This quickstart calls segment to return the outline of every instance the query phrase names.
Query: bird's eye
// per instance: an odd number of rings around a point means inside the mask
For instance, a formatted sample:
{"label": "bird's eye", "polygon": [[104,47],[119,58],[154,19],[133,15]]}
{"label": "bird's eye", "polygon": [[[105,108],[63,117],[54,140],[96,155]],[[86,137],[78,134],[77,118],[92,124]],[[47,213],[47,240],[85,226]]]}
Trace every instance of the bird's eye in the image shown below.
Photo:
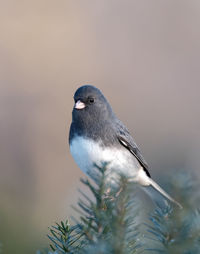
{"label": "bird's eye", "polygon": [[94,103],[94,98],[89,98],[89,100],[90,104]]}

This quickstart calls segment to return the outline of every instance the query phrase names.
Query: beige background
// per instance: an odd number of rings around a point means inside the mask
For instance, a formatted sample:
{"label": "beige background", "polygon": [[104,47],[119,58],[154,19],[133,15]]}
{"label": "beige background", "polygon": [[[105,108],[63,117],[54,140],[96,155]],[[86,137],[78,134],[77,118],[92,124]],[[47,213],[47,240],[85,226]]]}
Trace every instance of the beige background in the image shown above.
{"label": "beige background", "polygon": [[200,1],[170,0],[166,1],[150,0],[47,0],[0,0],[0,7],[0,167],[0,240],[3,244],[4,253],[35,253],[36,249],[45,246],[47,227],[73,213],[69,205],[77,201],[78,195],[79,177],[83,176],[71,158],[68,147],[68,134],[73,103],[72,97],[75,90],[82,84],[89,83],[99,87],[109,100],[117,114],[126,124],[135,138],[151,168],[151,174],[156,179],[167,170],[186,170],[199,172],[200,158],[199,154],[200,142],[199,130],[200,126],[199,112],[200,76]]}

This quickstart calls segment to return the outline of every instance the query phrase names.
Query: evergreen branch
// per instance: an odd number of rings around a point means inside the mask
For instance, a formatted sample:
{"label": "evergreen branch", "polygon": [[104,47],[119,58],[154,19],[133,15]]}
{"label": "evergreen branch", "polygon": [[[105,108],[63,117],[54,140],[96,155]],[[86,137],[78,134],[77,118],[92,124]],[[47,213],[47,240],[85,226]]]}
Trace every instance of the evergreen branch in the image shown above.
{"label": "evergreen branch", "polygon": [[78,201],[78,207],[74,209],[79,212],[80,217],[77,221],[75,218],[75,226],[70,226],[68,221],[54,224],[50,229],[50,235],[48,236],[51,241],[51,247],[53,252],[44,252],[47,254],[62,254],[66,253],[77,254],[108,254],[137,254],[141,253],[184,254],[199,254],[200,244],[200,209],[197,205],[198,195],[194,195],[198,193],[198,184],[194,184],[187,175],[175,176],[179,181],[170,180],[170,188],[174,193],[178,200],[182,200],[183,210],[172,208],[169,204],[162,208],[157,206],[154,212],[152,212],[148,224],[145,224],[148,230],[142,235],[139,223],[140,217],[137,201],[134,194],[134,183],[129,184],[126,178],[120,175],[115,186],[111,186],[106,181],[106,163],[101,167],[94,166],[96,170],[91,176],[91,180],[81,178],[81,182],[88,187],[93,197],[91,199],[80,190],[82,198]]}
{"label": "evergreen branch", "polygon": [[120,175],[120,183],[118,187],[108,186],[105,179],[106,165],[105,163],[101,168],[96,166],[96,168],[99,172],[95,173],[95,178],[91,174],[91,179],[96,183],[96,187],[88,180],[81,180],[90,190],[95,198],[95,201],[93,202],[87,198],[86,199],[89,203],[85,204],[85,201],[79,202],[79,206],[87,215],[85,218],[81,217],[81,224],[84,234],[86,243],[83,253],[96,253],[98,247],[99,253],[138,253],[141,246],[139,239],[139,233],[136,216],[135,202],[133,200],[133,189],[124,177]]}
{"label": "evergreen branch", "polygon": [[81,242],[82,235],[83,234],[79,231],[78,226],[73,226],[71,227],[68,221],[68,220],[65,222],[61,221],[61,223],[56,223],[56,225],[51,227],[50,230],[51,235],[48,235],[48,237],[51,241],[52,242],[50,245],[51,248],[54,252],[59,253],[74,253],[78,251],[82,246],[82,240]]}
{"label": "evergreen branch", "polygon": [[[197,194],[199,193],[198,184],[193,180],[186,174],[181,173],[175,177],[178,181],[171,179],[170,184],[170,190],[176,190],[176,194],[182,202],[183,208],[182,210],[178,209],[173,209],[169,205],[164,208],[157,207],[152,215],[151,214],[150,220],[153,225],[148,225],[148,231],[152,236],[155,241],[157,241],[158,245],[154,250],[158,253],[175,254],[199,254],[200,246],[200,209],[196,208],[197,206],[196,200],[200,199]],[[150,251],[152,249],[146,249]]]}

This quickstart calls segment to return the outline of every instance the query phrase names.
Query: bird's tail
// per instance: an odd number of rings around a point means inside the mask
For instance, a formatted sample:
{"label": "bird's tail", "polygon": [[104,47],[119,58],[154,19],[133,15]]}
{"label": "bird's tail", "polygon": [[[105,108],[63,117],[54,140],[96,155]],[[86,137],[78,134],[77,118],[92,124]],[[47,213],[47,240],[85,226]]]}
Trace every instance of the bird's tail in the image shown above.
{"label": "bird's tail", "polygon": [[154,181],[149,177],[148,177],[146,173],[143,169],[142,167],[138,172],[136,179],[135,177],[136,182],[138,182],[144,187],[152,186],[155,190],[156,190],[163,196],[172,202],[176,204],[179,208],[183,208],[180,203],[179,203],[168,194]]}
{"label": "bird's tail", "polygon": [[174,203],[180,208],[182,209],[183,208],[181,204],[174,199],[166,192],[154,181],[150,178],[147,180],[149,181],[149,185],[150,185],[156,190],[163,196],[169,200]]}

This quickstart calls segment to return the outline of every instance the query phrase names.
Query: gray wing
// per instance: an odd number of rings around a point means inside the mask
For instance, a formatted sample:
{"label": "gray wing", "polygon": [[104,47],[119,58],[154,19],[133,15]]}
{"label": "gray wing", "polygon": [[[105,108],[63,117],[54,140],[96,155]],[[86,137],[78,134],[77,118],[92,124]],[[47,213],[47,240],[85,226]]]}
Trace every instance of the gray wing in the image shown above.
{"label": "gray wing", "polygon": [[116,130],[117,134],[117,137],[120,143],[134,155],[141,165],[146,173],[148,177],[151,177],[149,172],[148,169],[148,165],[144,159],[141,153],[134,140],[130,134],[128,130],[120,120],[117,120],[116,126],[117,126]]}

